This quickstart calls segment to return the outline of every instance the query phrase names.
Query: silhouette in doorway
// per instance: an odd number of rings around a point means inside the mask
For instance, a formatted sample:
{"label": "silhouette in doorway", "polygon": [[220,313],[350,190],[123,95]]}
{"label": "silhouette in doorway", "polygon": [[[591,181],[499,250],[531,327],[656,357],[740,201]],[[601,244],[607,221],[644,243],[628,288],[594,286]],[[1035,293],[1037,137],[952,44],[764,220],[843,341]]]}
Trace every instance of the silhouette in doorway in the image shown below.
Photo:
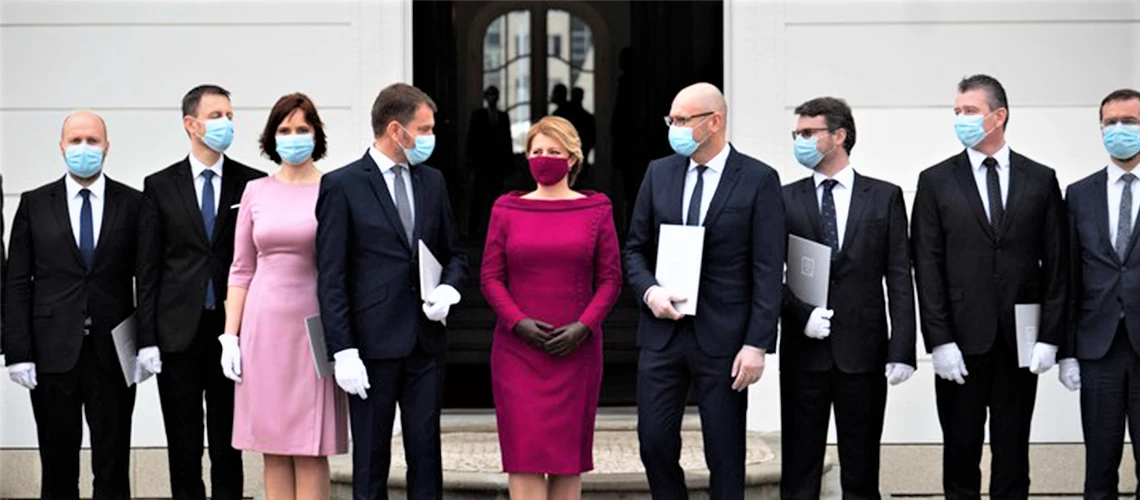
{"label": "silhouette in doorway", "polygon": [[468,169],[474,177],[474,188],[468,231],[471,236],[482,236],[486,231],[491,207],[495,200],[503,191],[503,179],[511,172],[513,163],[513,150],[510,132],[510,120],[507,113],[498,109],[499,91],[496,86],[488,86],[484,93],[485,106],[473,111],[468,129],[466,162]]}
{"label": "silhouette in doorway", "polygon": [[579,87],[573,87],[569,102],[555,111],[553,115],[568,119],[580,135],[582,150],[584,157],[576,186],[580,188],[593,188],[592,175],[589,167],[591,166],[590,153],[596,145],[596,125],[594,115],[584,109],[584,90]]}
{"label": "silhouette in doorway", "polygon": [[560,83],[553,86],[552,89],[550,99],[550,105],[555,106],[551,114],[558,116],[562,116],[561,113],[565,112],[568,102],[568,89],[566,85]]}

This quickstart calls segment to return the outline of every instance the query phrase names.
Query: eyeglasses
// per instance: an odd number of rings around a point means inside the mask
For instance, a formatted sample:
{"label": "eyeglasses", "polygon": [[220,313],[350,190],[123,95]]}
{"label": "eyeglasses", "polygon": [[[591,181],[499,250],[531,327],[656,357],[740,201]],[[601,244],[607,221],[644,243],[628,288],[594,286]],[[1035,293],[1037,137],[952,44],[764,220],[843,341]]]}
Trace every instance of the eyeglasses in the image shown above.
{"label": "eyeglasses", "polygon": [[695,119],[711,115],[715,113],[714,111],[710,111],[686,117],[682,116],[675,117],[669,116],[664,117],[664,120],[667,126],[671,126],[675,125],[680,126],[684,126],[691,121]]}
{"label": "eyeglasses", "polygon": [[793,130],[791,133],[793,140],[797,137],[802,137],[806,139],[810,139],[816,132],[832,132],[832,129],[826,128],[803,128],[805,129]]}

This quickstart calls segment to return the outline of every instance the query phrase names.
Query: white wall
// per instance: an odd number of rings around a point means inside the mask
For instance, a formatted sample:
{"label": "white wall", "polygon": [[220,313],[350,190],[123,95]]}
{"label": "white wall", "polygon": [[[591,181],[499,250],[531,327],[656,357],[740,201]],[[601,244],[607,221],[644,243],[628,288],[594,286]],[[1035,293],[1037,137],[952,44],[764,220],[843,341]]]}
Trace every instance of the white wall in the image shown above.
{"label": "white wall", "polygon": [[[978,1],[956,0],[928,1],[738,1],[726,4],[726,84],[730,107],[730,134],[735,146],[778,167],[784,184],[806,176],[793,158],[789,133],[795,125],[794,107],[811,98],[824,95],[846,98],[853,108],[858,134],[851,161],[861,173],[893,182],[903,187],[910,207],[919,171],[961,151],[952,129],[952,104],[958,80],[973,73],[987,73],[1003,81],[1012,111],[1007,138],[1012,148],[1057,170],[1062,188],[1103,166],[1108,159],[1100,143],[1097,115],[1099,101],[1113,89],[1140,86],[1140,1]],[[933,391],[933,372],[928,355],[920,355],[919,371],[911,381],[890,390],[884,443],[941,442]],[[1032,438],[1033,442],[1081,442],[1078,397],[1059,386],[1054,369],[1040,378]],[[779,425],[778,359],[770,359],[767,375],[750,393],[749,425],[752,429],[775,430]]]}
{"label": "white wall", "polygon": [[[106,175],[141,189],[143,177],[186,156],[189,144],[181,125],[180,101],[185,92],[200,83],[216,83],[230,90],[235,111],[235,141],[229,153],[238,160],[272,173],[277,166],[258,156],[257,140],[273,103],[283,94],[298,91],[308,94],[318,106],[328,134],[329,155],[319,166],[327,171],[359,158],[372,139],[369,117],[372,100],[385,84],[411,79],[411,4],[399,0],[361,0],[266,2],[176,1],[163,2],[2,0],[0,7],[0,163],[4,177],[4,210],[8,228],[21,192],[62,177],[64,169],[58,148],[61,120],[74,108],[90,108],[100,113],[107,122],[111,147],[105,166]],[[4,378],[0,383],[0,448],[35,447],[35,428],[26,391]],[[146,382],[139,391],[134,418],[133,446],[165,446],[155,382]]]}

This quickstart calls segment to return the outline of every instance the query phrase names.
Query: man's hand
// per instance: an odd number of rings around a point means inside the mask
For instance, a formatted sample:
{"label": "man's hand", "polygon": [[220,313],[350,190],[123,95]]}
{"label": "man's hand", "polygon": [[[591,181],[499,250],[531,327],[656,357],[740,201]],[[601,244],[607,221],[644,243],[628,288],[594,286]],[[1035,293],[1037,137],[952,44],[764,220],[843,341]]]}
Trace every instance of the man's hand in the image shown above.
{"label": "man's hand", "polygon": [[35,389],[37,385],[36,372],[36,368],[35,363],[29,362],[17,363],[8,366],[9,375],[11,380],[29,390]]}
{"label": "man's hand", "polygon": [[1029,370],[1034,374],[1039,375],[1045,373],[1055,365],[1058,347],[1053,345],[1037,342],[1034,346],[1031,355]]}
{"label": "man's hand", "polygon": [[803,333],[810,338],[820,340],[827,338],[830,334],[831,326],[831,320],[835,311],[823,308],[816,307],[810,314]]}
{"label": "man's hand", "polygon": [[676,310],[673,303],[683,303],[688,299],[669,290],[659,286],[654,286],[649,289],[645,301],[656,318],[662,319],[679,320],[684,316]]}
{"label": "man's hand", "polygon": [[431,291],[422,307],[424,314],[429,320],[444,323],[449,313],[450,307],[458,303],[461,299],[459,292],[452,285],[441,284]]}
{"label": "man's hand", "polygon": [[370,387],[367,371],[359,356],[358,349],[343,349],[334,354],[334,372],[337,384],[344,391],[350,395],[355,395],[363,399],[367,399],[367,391]]}
{"label": "man's hand", "polygon": [[932,352],[934,369],[937,376],[943,379],[953,381],[962,386],[965,382],[964,377],[968,376],[968,372],[961,351],[955,343],[952,342],[935,347]]}
{"label": "man's hand", "polygon": [[731,375],[734,379],[732,389],[738,391],[744,391],[749,386],[760,380],[764,370],[765,362],[765,351],[755,347],[746,345],[741,348],[734,361]]}
{"label": "man's hand", "polygon": [[1059,380],[1069,391],[1078,391],[1081,387],[1081,381],[1079,363],[1076,358],[1066,358],[1059,361]]}
{"label": "man's hand", "polygon": [[909,379],[915,372],[915,368],[903,363],[895,363],[887,363],[885,372],[887,380],[890,385],[897,385]]}
{"label": "man's hand", "polygon": [[162,365],[160,351],[157,346],[144,347],[138,351],[137,360],[138,365],[144,370],[152,375],[161,373],[162,369]]}

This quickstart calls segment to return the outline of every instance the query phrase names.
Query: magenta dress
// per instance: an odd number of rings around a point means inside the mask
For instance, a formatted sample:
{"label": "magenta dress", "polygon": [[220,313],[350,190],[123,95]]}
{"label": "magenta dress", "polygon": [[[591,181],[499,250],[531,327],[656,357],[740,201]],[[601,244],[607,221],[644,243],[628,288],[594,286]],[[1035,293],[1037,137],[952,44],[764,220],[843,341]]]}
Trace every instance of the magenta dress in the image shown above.
{"label": "magenta dress", "polygon": [[240,345],[242,357],[242,382],[236,384],[232,446],[237,449],[277,455],[302,456],[324,456],[347,453],[348,444],[346,395],[336,386],[332,376],[317,378],[304,319],[319,314],[315,252],[316,221],[315,210],[319,184],[285,184],[272,176],[249,182],[245,188],[237,218],[233,260],[228,285],[248,288],[240,329]]}
{"label": "magenta dress", "polygon": [[[604,194],[585,191],[586,198],[570,200],[529,200],[519,191],[499,197],[492,210],[481,273],[483,293],[498,317],[491,354],[491,374],[503,468],[504,472],[572,475],[593,470],[592,451],[595,419],[602,376],[602,323],[619,296],[621,281],[620,257],[610,201]],[[556,357],[529,345],[513,333],[513,327],[524,318],[538,319],[556,327],[580,321],[592,329],[592,335],[577,349],[565,357]]]}

